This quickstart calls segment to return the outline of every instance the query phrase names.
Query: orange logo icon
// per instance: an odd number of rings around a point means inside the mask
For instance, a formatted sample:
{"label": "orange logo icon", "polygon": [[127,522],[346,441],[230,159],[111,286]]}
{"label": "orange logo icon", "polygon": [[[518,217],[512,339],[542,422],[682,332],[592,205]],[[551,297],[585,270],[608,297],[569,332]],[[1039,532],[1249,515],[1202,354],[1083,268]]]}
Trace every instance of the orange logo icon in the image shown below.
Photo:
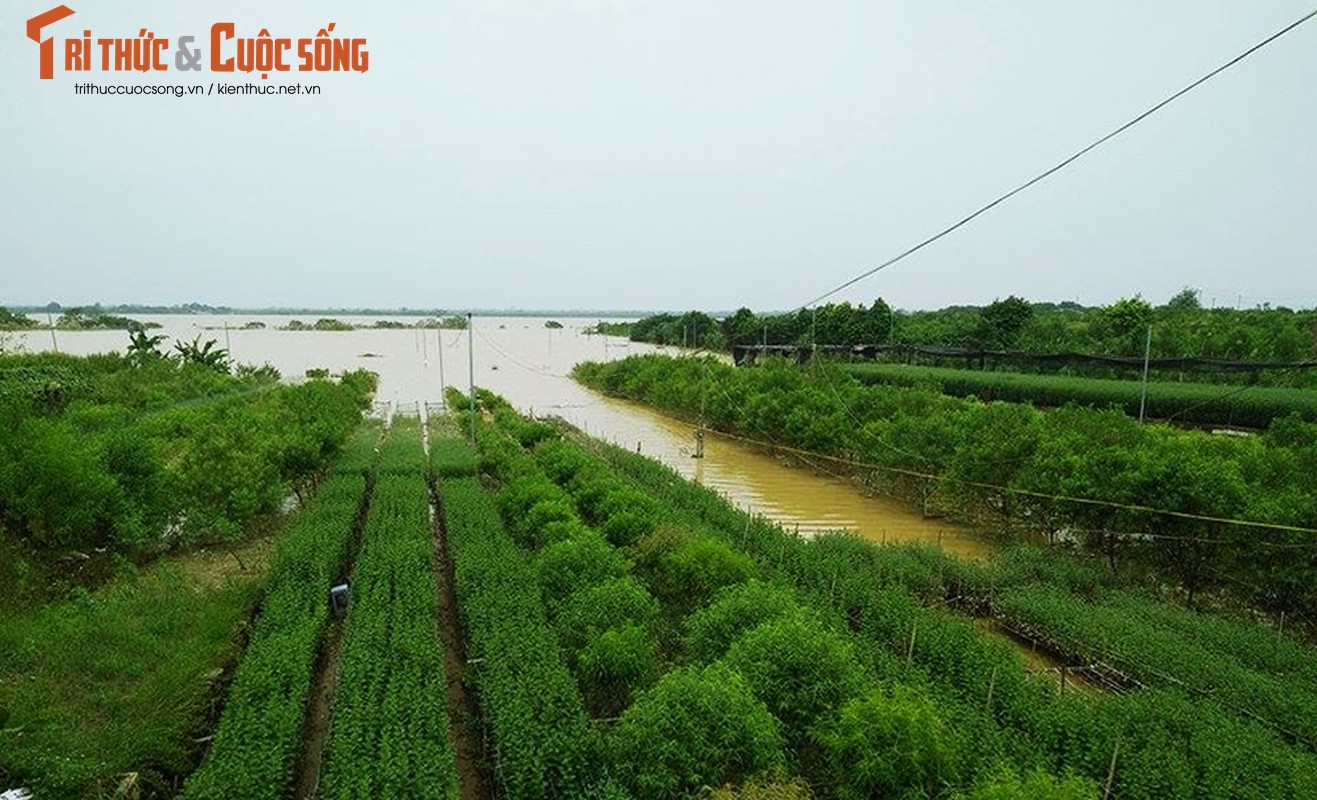
{"label": "orange logo icon", "polygon": [[26,31],[28,38],[40,44],[40,79],[48,80],[53,78],[54,66],[54,38],[41,39],[40,35],[43,28],[76,13],[66,6],[61,5],[28,20],[26,26]]}

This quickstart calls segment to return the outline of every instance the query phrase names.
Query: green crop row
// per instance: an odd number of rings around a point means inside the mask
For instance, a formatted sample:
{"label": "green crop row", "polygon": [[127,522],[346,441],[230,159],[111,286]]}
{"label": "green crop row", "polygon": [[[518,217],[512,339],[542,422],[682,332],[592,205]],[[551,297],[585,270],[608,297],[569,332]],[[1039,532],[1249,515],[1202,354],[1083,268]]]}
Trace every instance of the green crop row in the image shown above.
{"label": "green crop row", "polygon": [[[930,385],[951,396],[1030,403],[1046,407],[1057,407],[1070,403],[1099,407],[1118,406],[1126,415],[1139,416],[1143,389],[1139,380],[1119,380],[918,366],[899,364],[856,364],[845,369],[863,383],[902,386]],[[1228,386],[1200,383],[1149,382],[1147,389],[1145,413],[1151,419],[1171,419],[1182,422],[1266,428],[1276,418],[1295,413],[1307,421],[1317,421],[1317,390],[1278,387]]]}
{"label": "green crop row", "polygon": [[[339,661],[331,734],[327,744],[324,776],[318,798],[457,798],[457,781],[445,699],[446,681],[436,618],[436,592],[428,515],[429,491],[423,476],[383,475],[376,486],[352,583],[353,596]],[[420,440],[411,443],[419,452]]]}
{"label": "green crop row", "polygon": [[1196,646],[1227,654],[1253,669],[1284,680],[1295,681],[1308,692],[1317,692],[1317,651],[1275,630],[1250,622],[1243,622],[1211,616],[1163,603],[1124,594],[1116,593],[1103,598],[1102,603],[1114,612],[1138,618]]}
{"label": "green crop row", "polygon": [[378,461],[378,470],[381,475],[392,474],[425,475],[427,469],[424,451],[421,446],[421,419],[417,416],[399,416],[393,417],[388,437],[381,443]]}
{"label": "green crop row", "polygon": [[465,442],[455,439],[432,439],[430,446],[430,462],[432,474],[440,479],[475,475],[477,467],[477,461],[469,446]]}
{"label": "green crop row", "polygon": [[336,475],[326,480],[311,501],[282,534],[270,569],[269,586],[252,638],[237,668],[206,762],[187,782],[182,796],[188,800],[239,798],[279,800],[291,790],[293,768],[300,751],[304,722],[314,669],[328,618],[327,591],[341,573],[347,560],[353,526],[362,506],[366,483],[361,475]]}
{"label": "green crop row", "polygon": [[332,466],[333,473],[339,475],[366,475],[372,472],[380,444],[382,433],[382,424],[378,419],[367,418],[358,426],[345,443],[341,455]]}
{"label": "green crop row", "polygon": [[928,685],[961,736],[974,743],[979,761],[964,768],[989,770],[998,758],[1023,771],[1040,765],[1059,773],[1070,769],[1104,782],[1115,757],[1114,794],[1122,798],[1297,797],[1317,794],[1317,760],[1308,752],[1288,745],[1267,728],[1197,700],[1174,688],[1089,699],[1078,693],[1056,695],[1026,675],[1018,658],[1007,646],[987,639],[975,626],[948,613],[924,607],[905,583],[933,587],[939,579],[924,560],[903,548],[884,548],[840,534],[804,541],[763,520],[743,514],[709,489],[686,482],[669,469],[623,449],[599,444],[598,450],[617,471],[648,492],[665,508],[720,535],[737,548],[751,555],[762,569],[795,587],[804,603],[839,614],[861,642],[876,648],[875,663],[886,664],[889,676]]}
{"label": "green crop row", "polygon": [[[480,439],[487,467],[503,482],[497,495],[505,524],[525,546],[539,549],[533,562],[549,619],[592,718],[615,718],[631,701],[634,694],[653,685],[659,673],[656,627],[660,604],[631,573],[632,564],[622,552],[578,516],[576,498],[544,473],[543,448],[534,457],[514,441],[492,430]],[[515,415],[498,414],[501,430],[515,436],[525,422]],[[573,485],[574,493],[584,489],[584,482]]]}
{"label": "green crop row", "polygon": [[584,797],[597,771],[591,733],[580,693],[559,654],[557,642],[548,624],[533,567],[504,529],[495,500],[474,477],[444,479],[440,487],[447,545],[454,564],[456,594],[491,743],[495,778],[507,798]]}
{"label": "green crop row", "polygon": [[[953,785],[972,785],[977,778],[1000,779],[1002,744],[985,715],[953,697],[933,707],[930,681],[911,681],[911,670],[869,648],[854,646],[834,608],[805,606],[782,582],[760,583],[750,560],[722,541],[690,527],[690,519],[673,506],[665,507],[616,474],[600,459],[530,423],[497,410],[494,417],[512,437],[536,440],[534,465],[514,443],[496,436],[481,436],[485,464],[502,479],[510,502],[504,510],[523,519],[546,507],[561,511],[568,497],[590,523],[614,530],[637,560],[637,574],[658,597],[682,644],[668,656],[691,665],[670,670],[651,687],[645,669],[654,663],[642,640],[658,611],[650,594],[631,576],[631,561],[589,529],[563,540],[527,531],[524,542],[551,541],[539,554],[542,586],[563,647],[573,659],[588,698],[601,671],[630,690],[613,698],[624,711],[605,743],[612,774],[638,797],[686,797],[703,787],[737,781],[788,766],[806,776],[823,796],[864,797],[914,792],[920,796],[945,796]],[[1031,797],[1092,797],[1092,785],[1078,778],[1056,779],[1034,772]],[[575,517],[543,524],[581,528]],[[594,631],[595,640],[583,652],[574,649]],[[877,682],[876,675],[901,678],[901,685]],[[1019,763],[1036,763],[1025,750]],[[545,473],[559,486],[543,484]]]}
{"label": "green crop row", "polygon": [[1086,601],[1049,586],[1037,585],[1004,590],[997,598],[994,609],[1015,625],[1041,634],[1086,662],[1104,661],[1145,684],[1177,686],[1193,696],[1200,695],[1230,712],[1260,718],[1312,745],[1317,744],[1317,694],[1306,686],[1252,670],[1230,652],[1202,647],[1188,638],[1142,620],[1130,607],[1116,608]]}

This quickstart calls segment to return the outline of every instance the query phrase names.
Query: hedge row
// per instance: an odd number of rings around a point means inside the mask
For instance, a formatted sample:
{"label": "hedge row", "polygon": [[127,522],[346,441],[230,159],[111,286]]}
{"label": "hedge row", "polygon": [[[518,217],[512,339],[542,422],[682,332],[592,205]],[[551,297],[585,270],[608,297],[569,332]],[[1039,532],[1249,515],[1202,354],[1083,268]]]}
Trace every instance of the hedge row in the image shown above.
{"label": "hedge row", "polygon": [[[888,364],[847,365],[846,370],[863,383],[902,386],[933,386],[951,396],[1030,403],[1046,407],[1057,407],[1070,403],[1097,407],[1116,406],[1129,415],[1138,417],[1144,390],[1139,380],[1119,380]],[[1150,382],[1147,388],[1145,414],[1151,419],[1173,419],[1181,422],[1266,428],[1273,419],[1294,413],[1309,422],[1317,421],[1317,391],[1281,387],[1229,386],[1200,383]]]}

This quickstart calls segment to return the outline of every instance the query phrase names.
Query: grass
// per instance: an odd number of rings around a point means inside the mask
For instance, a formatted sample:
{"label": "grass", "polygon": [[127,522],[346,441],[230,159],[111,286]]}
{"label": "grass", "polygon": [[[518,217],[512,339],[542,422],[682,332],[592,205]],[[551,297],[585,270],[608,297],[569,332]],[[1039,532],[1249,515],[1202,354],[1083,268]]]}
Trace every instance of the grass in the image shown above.
{"label": "grass", "polygon": [[[1069,403],[1094,406],[1118,406],[1131,416],[1138,416],[1142,384],[1137,380],[1117,380],[878,363],[851,365],[845,368],[862,383],[907,386],[932,384],[947,395],[1029,403],[1054,408]],[[1146,414],[1151,418],[1195,423],[1265,428],[1273,418],[1295,413],[1307,421],[1317,421],[1317,390],[1155,381],[1148,383]]]}
{"label": "grass", "polygon": [[89,798],[111,795],[129,774],[143,796],[169,794],[200,757],[201,745],[194,740],[210,719],[222,674],[239,654],[238,632],[259,597],[264,560],[254,563],[248,554],[246,571],[217,581],[215,566],[209,562],[199,569],[182,558],[115,581],[95,591],[18,614],[0,626],[0,788],[26,785],[43,798]]}

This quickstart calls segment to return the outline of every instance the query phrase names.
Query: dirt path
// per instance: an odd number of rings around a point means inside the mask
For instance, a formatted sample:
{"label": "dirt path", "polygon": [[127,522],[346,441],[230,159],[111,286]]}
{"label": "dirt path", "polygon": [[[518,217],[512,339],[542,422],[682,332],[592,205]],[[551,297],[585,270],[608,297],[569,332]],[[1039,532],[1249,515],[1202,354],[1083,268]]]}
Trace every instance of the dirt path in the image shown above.
{"label": "dirt path", "polygon": [[493,795],[490,788],[492,784],[484,757],[479,706],[473,690],[468,687],[466,679],[468,669],[465,636],[460,619],[454,588],[454,569],[447,547],[437,487],[431,482],[431,523],[437,582],[437,596],[439,631],[444,653],[447,691],[447,708],[455,752],[460,800],[489,800]]}

